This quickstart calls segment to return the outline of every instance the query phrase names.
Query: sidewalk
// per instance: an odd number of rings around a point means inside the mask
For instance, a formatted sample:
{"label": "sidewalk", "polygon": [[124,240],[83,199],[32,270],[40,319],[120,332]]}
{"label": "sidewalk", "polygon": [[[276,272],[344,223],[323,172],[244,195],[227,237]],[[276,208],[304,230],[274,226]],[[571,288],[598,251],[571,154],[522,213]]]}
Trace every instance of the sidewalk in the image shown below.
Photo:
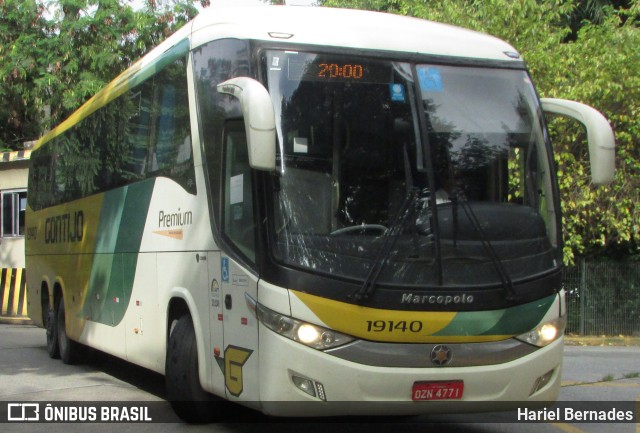
{"label": "sidewalk", "polygon": [[566,346],[640,346],[640,337],[622,336],[584,336],[568,335],[564,337]]}

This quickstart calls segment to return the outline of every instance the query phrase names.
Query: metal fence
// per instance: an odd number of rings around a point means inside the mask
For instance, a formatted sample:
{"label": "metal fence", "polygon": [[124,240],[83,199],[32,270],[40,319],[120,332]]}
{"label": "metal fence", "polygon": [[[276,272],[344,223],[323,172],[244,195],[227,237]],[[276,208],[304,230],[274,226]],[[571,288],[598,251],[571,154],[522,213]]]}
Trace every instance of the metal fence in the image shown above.
{"label": "metal fence", "polygon": [[640,262],[594,261],[579,259],[578,265],[565,268],[563,279],[563,286],[567,292],[568,312],[567,333],[586,336],[595,335],[620,336],[640,336]]}

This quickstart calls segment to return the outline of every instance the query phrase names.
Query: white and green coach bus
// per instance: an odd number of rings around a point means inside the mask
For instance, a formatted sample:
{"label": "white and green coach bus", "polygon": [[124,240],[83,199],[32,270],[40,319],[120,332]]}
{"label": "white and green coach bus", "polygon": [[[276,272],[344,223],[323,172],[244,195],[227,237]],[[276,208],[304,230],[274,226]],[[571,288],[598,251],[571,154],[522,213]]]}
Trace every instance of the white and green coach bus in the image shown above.
{"label": "white and green coach bus", "polygon": [[614,140],[610,125],[596,110],[575,102],[539,99],[518,51],[506,43],[486,35],[423,20],[371,12],[322,8],[265,6],[206,10],[126,71],[38,142],[32,154],[28,196],[26,248],[29,312],[35,322],[46,328],[49,354],[70,364],[86,345],[166,375],[167,396],[183,419],[207,419],[209,406],[191,402],[228,399],[273,415],[404,414],[481,409],[481,403],[554,401],[559,391],[566,309],[561,282],[562,254],[560,206],[553,157],[543,111],[579,118],[587,126],[594,183],[608,183],[613,177]]}

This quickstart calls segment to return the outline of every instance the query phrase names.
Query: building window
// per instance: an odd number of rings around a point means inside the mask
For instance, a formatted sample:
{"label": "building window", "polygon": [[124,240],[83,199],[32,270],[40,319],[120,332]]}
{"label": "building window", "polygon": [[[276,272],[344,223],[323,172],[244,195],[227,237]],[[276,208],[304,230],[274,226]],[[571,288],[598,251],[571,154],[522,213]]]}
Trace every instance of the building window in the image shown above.
{"label": "building window", "polygon": [[26,190],[19,190],[15,191],[2,192],[2,237],[7,237],[24,236],[26,203]]}

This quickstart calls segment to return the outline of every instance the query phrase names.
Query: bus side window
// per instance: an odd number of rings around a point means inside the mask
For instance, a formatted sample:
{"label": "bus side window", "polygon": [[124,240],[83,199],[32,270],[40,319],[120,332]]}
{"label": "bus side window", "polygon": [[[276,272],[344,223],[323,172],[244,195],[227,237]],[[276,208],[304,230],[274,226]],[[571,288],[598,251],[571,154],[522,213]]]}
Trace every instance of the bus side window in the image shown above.
{"label": "bus side window", "polygon": [[245,129],[243,120],[230,120],[225,123],[223,143],[224,200],[223,219],[223,233],[251,262],[255,262],[255,228],[253,202],[251,183],[251,170],[249,164]]}
{"label": "bus side window", "polygon": [[191,148],[191,136],[189,110],[185,72],[186,68],[185,61],[181,58],[170,65],[154,78],[154,87],[150,95],[153,102],[152,109],[152,118],[150,128],[150,134],[148,170],[156,176],[167,176],[179,183],[188,190],[195,186],[195,176],[192,159]]}
{"label": "bus side window", "polygon": [[[239,100],[232,96],[219,93],[216,88],[217,84],[238,76],[250,76],[249,63],[250,65],[248,41],[236,39],[224,39],[212,41],[194,50],[192,55],[194,72],[196,76],[196,95],[198,107],[198,119],[204,155],[204,166],[211,193],[210,207],[213,234],[216,238],[224,236],[226,240],[238,245],[238,224],[229,224],[223,229],[226,211],[230,211],[231,206],[229,194],[231,185],[225,185],[225,176],[223,172],[226,162],[223,152],[231,136],[235,136],[234,131],[242,133],[242,121],[228,121],[232,119],[239,119],[243,116]],[[249,259],[254,260],[253,239],[245,248],[238,247]],[[242,176],[243,183],[248,181],[248,174]],[[249,182],[242,188],[249,188]],[[241,126],[233,128],[236,123]]]}

